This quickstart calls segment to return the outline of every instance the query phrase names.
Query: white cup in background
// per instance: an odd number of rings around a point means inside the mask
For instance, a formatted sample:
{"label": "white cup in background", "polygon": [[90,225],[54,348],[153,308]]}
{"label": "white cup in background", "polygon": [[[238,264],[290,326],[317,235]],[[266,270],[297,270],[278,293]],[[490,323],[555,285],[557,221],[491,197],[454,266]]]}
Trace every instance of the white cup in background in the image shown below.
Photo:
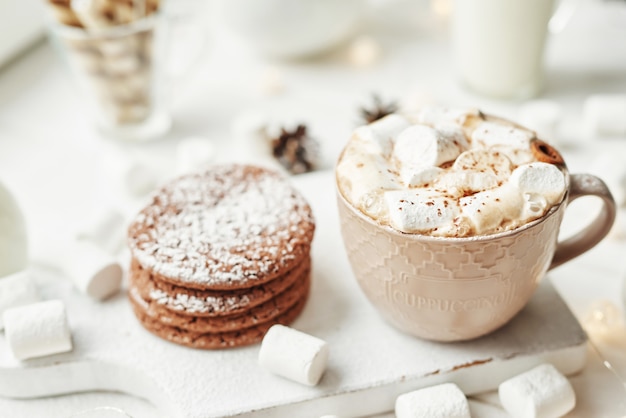
{"label": "white cup in background", "polygon": [[543,76],[543,58],[549,22],[554,10],[555,0],[456,0],[454,6],[452,36],[455,64],[459,77],[466,87],[477,93],[495,98],[524,99],[536,96],[542,88]]}
{"label": "white cup in background", "polygon": [[218,3],[221,19],[230,30],[251,49],[264,55],[281,58],[299,58],[314,55],[330,49],[353,35],[358,28],[367,7],[367,2],[363,0],[222,0]]}

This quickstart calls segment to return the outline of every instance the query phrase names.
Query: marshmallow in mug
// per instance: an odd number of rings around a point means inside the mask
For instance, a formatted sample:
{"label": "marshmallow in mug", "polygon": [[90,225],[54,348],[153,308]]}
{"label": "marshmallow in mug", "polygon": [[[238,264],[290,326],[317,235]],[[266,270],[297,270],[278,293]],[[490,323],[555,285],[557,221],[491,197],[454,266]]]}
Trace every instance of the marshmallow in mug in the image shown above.
{"label": "marshmallow in mug", "polygon": [[486,116],[473,109],[462,110],[430,107],[412,116],[391,115],[355,131],[337,166],[337,177],[340,191],[350,203],[375,220],[403,232],[452,237],[489,234],[516,228],[542,216],[552,207],[560,203],[567,188],[563,159],[553,148],[536,138],[535,133],[506,121]]}

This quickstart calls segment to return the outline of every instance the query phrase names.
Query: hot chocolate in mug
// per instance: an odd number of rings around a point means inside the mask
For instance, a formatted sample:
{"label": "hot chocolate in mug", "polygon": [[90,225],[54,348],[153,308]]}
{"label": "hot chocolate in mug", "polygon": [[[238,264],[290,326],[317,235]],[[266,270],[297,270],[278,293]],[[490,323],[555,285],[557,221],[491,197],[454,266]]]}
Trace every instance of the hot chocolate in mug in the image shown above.
{"label": "hot chocolate in mug", "polygon": [[[378,311],[390,324],[411,335],[436,341],[458,341],[476,338],[498,329],[516,315],[527,303],[547,271],[578,256],[593,247],[607,235],[615,219],[616,205],[606,185],[597,177],[586,174],[569,174],[564,164],[560,168],[563,172],[565,189],[562,197],[541,216],[519,226],[492,233],[460,236],[437,236],[430,233],[406,233],[371,217],[347,199],[340,185],[345,179],[339,177],[343,172],[340,168],[345,149],[336,168],[338,209],[343,239],[352,270],[363,292]],[[602,209],[595,219],[575,235],[563,241],[558,241],[560,225],[568,204],[581,196],[596,196],[603,202]],[[368,140],[383,132],[379,137],[391,145],[406,126],[385,128],[372,129],[373,134]],[[556,152],[541,141],[543,151]]]}

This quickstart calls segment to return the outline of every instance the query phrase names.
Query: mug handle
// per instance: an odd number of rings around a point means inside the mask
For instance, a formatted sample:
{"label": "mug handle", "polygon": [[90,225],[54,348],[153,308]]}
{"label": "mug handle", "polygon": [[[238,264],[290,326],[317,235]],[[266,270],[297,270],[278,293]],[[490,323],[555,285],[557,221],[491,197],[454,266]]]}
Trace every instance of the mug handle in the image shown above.
{"label": "mug handle", "polygon": [[570,186],[569,191],[568,204],[580,197],[587,196],[595,196],[601,198],[603,205],[601,211],[595,219],[586,227],[571,237],[563,241],[558,242],[554,256],[549,269],[550,270],[578,256],[592,248],[602,240],[609,232],[614,222],[616,215],[616,204],[612,195],[605,183],[597,177],[589,174],[572,174],[570,177]]}

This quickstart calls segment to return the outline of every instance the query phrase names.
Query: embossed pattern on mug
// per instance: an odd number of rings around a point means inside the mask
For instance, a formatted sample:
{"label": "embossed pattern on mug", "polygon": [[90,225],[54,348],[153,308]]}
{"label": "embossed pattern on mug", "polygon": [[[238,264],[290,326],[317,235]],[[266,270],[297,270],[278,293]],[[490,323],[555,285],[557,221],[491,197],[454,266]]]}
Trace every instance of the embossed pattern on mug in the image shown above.
{"label": "embossed pattern on mug", "polygon": [[485,334],[505,324],[523,307],[547,270],[554,251],[565,204],[532,227],[489,240],[447,240],[399,233],[375,224],[350,206],[338,195],[342,234],[354,273],[363,291],[385,319],[401,330],[424,338],[440,340],[462,340]]}

